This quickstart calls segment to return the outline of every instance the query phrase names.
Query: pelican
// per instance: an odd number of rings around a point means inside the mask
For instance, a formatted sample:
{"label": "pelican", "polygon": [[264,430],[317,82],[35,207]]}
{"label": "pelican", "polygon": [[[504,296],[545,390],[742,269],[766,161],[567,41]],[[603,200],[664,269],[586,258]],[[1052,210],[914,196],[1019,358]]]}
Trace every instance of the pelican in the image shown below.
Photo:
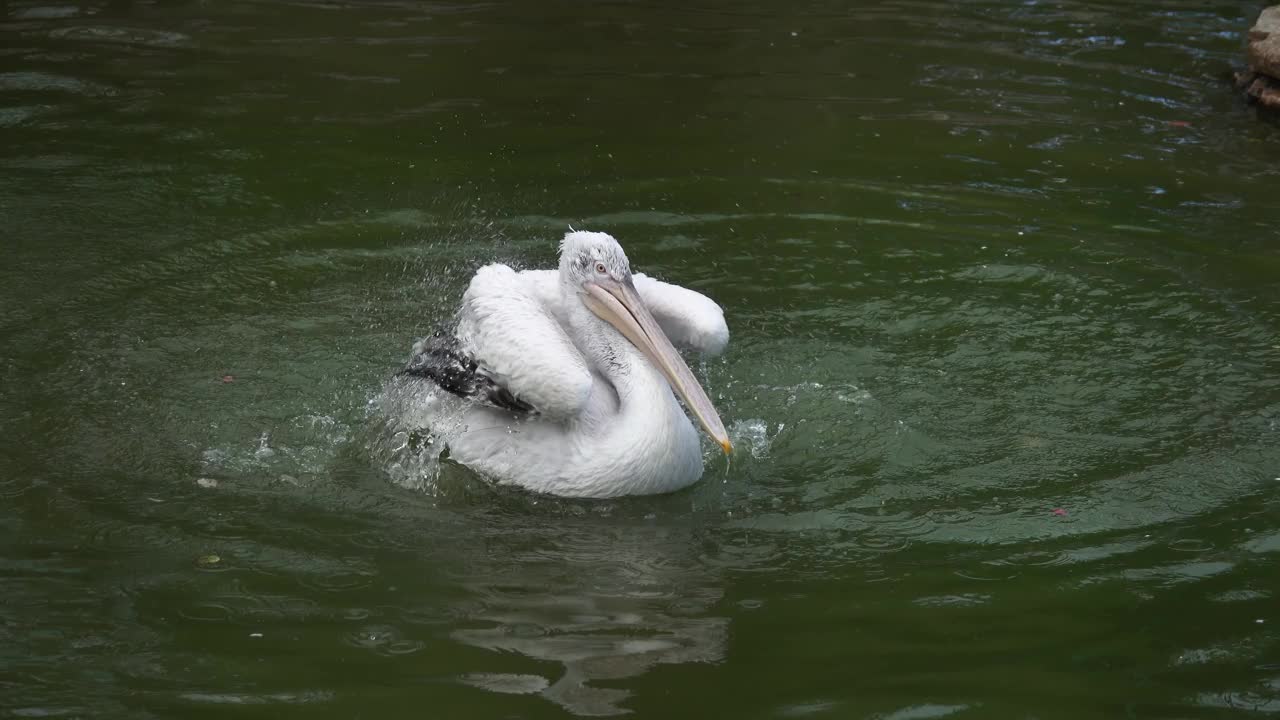
{"label": "pelican", "polygon": [[698,481],[704,469],[699,435],[677,401],[677,394],[705,431],[727,454],[733,449],[720,416],[674,344],[713,356],[723,351],[729,336],[722,309],[703,294],[634,273],[618,240],[603,232],[567,232],[561,244],[558,270],[516,270],[498,263],[477,270],[462,298],[457,328],[453,336],[439,333],[415,345],[414,356],[400,374],[431,382],[466,401],[459,429],[447,439],[449,458],[494,481],[558,496],[607,497],[672,492]]}

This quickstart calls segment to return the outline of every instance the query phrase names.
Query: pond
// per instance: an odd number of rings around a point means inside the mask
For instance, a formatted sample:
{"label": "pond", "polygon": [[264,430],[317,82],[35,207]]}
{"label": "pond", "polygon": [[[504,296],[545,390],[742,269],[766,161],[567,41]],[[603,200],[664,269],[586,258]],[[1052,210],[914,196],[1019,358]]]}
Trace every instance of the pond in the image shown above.
{"label": "pond", "polygon": [[[1226,81],[1260,5],[1246,2],[1027,0],[676,3],[5,1],[0,1],[0,216],[7,250],[0,268],[0,579],[0,710],[13,717],[469,717],[1020,718],[1272,716],[1280,712],[1280,176],[1280,130],[1245,104]],[[484,262],[550,268],[568,227],[614,233],[639,271],[705,292],[724,308],[732,336],[725,356],[693,362],[738,448],[728,460],[709,442],[703,480],[677,494],[603,501],[564,500],[496,487],[456,466],[410,467],[392,458],[376,407],[414,340],[452,321],[466,279]]]}

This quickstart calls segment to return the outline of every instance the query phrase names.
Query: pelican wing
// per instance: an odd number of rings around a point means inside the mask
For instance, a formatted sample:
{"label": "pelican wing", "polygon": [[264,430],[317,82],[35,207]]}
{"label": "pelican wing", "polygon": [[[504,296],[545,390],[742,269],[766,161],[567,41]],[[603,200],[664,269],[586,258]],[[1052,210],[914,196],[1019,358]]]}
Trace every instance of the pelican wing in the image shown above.
{"label": "pelican wing", "polygon": [[[657,280],[637,272],[633,277],[635,288],[663,331],[675,346],[711,355],[723,353],[729,338],[729,332],[722,308],[705,295],[689,289]],[[517,274],[523,279],[529,294],[537,299],[541,305],[563,322],[565,315],[559,287],[559,273],[554,270],[526,270]]]}
{"label": "pelican wing", "polygon": [[722,310],[718,304],[701,293],[677,285],[666,283],[636,272],[633,278],[636,289],[650,311],[673,344],[710,355],[718,355],[724,351],[729,339],[729,331]]}
{"label": "pelican wing", "polygon": [[544,416],[561,419],[576,416],[588,401],[593,385],[592,375],[581,353],[569,338],[556,314],[522,277],[506,265],[492,264],[482,268],[476,273],[463,297],[458,332],[459,343],[474,360],[480,372],[519,401]]}

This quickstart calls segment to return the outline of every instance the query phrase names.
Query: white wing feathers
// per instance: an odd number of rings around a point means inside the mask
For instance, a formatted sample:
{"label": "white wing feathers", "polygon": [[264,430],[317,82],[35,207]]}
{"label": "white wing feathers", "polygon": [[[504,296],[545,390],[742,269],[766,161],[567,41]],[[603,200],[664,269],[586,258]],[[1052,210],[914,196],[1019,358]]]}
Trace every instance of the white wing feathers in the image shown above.
{"label": "white wing feathers", "polygon": [[[651,278],[641,273],[634,273],[633,280],[637,291],[663,330],[674,345],[710,355],[717,355],[723,352],[729,339],[729,333],[722,309],[714,301],[698,292]],[[549,312],[564,322],[563,300],[560,293],[559,274],[557,270],[527,270],[517,273],[525,281],[529,291]]]}
{"label": "white wing feathers", "polygon": [[493,264],[482,268],[476,273],[463,297],[458,332],[459,339],[489,376],[544,416],[552,418],[572,418],[585,406],[593,386],[592,375],[584,359],[542,297],[507,265]]}
{"label": "white wing feathers", "polygon": [[723,312],[719,305],[705,295],[689,289],[650,278],[641,273],[634,273],[633,280],[637,291],[672,343],[678,347],[686,347],[708,355],[718,355],[724,351],[729,339],[729,333]]}
{"label": "white wing feathers", "polygon": [[[593,387],[592,374],[579,350],[564,331],[565,312],[560,292],[559,275],[556,270],[528,270],[517,273],[505,264],[491,264],[477,271],[463,297],[457,335],[460,342],[488,376],[545,417],[565,419],[577,416],[588,403]],[[722,309],[701,293],[634,273],[635,288],[673,344],[711,355],[722,353],[730,337]]]}

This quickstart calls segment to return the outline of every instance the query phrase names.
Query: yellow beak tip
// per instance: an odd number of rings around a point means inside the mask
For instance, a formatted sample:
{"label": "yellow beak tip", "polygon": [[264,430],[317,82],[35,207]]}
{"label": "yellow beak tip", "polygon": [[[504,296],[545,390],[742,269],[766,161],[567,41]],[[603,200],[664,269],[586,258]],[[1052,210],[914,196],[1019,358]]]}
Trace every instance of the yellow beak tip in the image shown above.
{"label": "yellow beak tip", "polygon": [[732,445],[729,440],[725,440],[720,443],[726,455],[730,454],[732,451]]}

